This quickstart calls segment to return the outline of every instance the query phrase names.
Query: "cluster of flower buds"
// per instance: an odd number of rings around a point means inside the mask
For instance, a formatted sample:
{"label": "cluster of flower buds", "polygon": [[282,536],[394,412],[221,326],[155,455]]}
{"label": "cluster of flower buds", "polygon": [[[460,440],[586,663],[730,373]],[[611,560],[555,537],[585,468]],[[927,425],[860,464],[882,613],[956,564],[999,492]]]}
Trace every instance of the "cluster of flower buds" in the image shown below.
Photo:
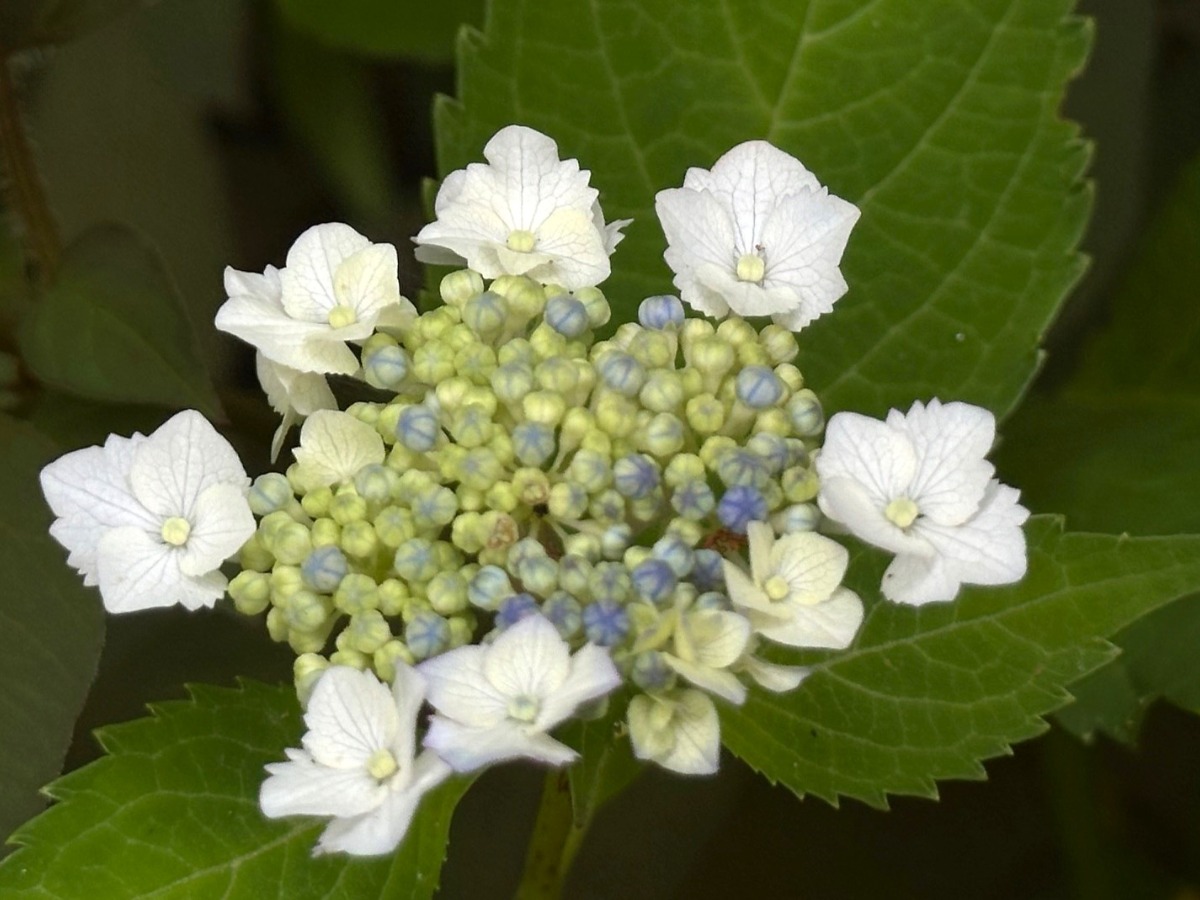
{"label": "cluster of flower buds", "polygon": [[[295,241],[283,270],[225,273],[229,295],[216,324],[256,346],[260,381],[282,420],[273,449],[303,419],[294,464],[249,482],[231,449],[195,412],[182,413],[157,432],[72,453],[45,469],[42,484],[58,518],[52,531],[113,612],[174,603],[212,605],[227,584],[218,566],[235,551],[240,570],[227,585],[235,605],[296,651],[296,690],[307,707],[304,746],[270,769],[260,800],[265,814],[332,816],[317,852],[383,853],[401,841],[421,796],[449,775],[520,757],[561,766],[577,756],[550,732],[573,716],[596,714],[617,688],[634,754],[680,773],[711,774],[720,759],[717,701],[740,705],[751,688],[795,690],[809,670],[764,659],[766,645],[834,650],[850,647],[864,618],[863,601],[843,584],[850,554],[817,529],[827,520],[896,555],[880,587],[890,601],[913,604],[954,599],[961,585],[1009,583],[1025,573],[1024,510],[985,459],[995,436],[991,413],[965,404],[931,401],[880,421],[842,412],[828,422],[799,370],[795,331],[828,311],[847,288],[837,265],[859,211],[826,191],[798,161],[762,141],[745,143],[657,198],[678,294],[642,300],[635,321],[617,324],[599,287],[626,222],[605,223],[589,174],[532,129],[510,125],[484,148],[488,161],[449,175],[436,198],[437,219],[415,237],[421,260],[464,266],[443,277],[440,306],[422,314],[398,293],[396,251],[340,224],[316,225]],[[326,380],[331,373],[361,379],[377,397],[341,409]],[[718,320],[685,316],[685,305]]]}

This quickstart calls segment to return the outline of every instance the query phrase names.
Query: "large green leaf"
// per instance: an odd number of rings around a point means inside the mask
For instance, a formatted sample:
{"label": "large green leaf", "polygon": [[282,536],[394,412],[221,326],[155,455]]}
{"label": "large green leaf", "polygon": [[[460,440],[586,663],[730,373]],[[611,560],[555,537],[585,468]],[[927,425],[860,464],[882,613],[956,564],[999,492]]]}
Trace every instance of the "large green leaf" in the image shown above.
{"label": "large green leaf", "polygon": [[277,0],[278,8],[291,24],[328,45],[360,54],[385,58],[403,58],[439,63],[450,61],[455,36],[462,23],[477,24],[483,19],[483,0],[440,0],[434,3],[398,3],[393,0],[342,0],[332,4],[324,0]]}
{"label": "large green leaf", "polygon": [[256,802],[265,764],[283,758],[283,748],[297,744],[303,727],[293,689],[247,682],[239,689],[193,686],[193,700],[164,703],[155,708],[155,717],[102,729],[97,736],[110,755],[53,783],[47,791],[60,802],[16,833],[14,840],[23,846],[0,866],[0,894],[7,898],[118,900],[152,896],[158,898],[243,898],[247,900],[386,897],[429,898],[436,890],[453,808],[469,782],[457,778],[426,796],[399,851],[391,857],[358,861],[341,855],[309,858],[322,824],[310,819],[266,820]]}
{"label": "large green leaf", "polygon": [[[1200,359],[1200,303],[1196,302],[1200,273],[1200,157],[1187,166],[1157,217],[1148,229],[1113,299],[1111,323],[1084,346],[1080,368],[1054,393],[1036,393],[1008,424],[998,463],[1034,508],[1062,510],[1074,527],[1118,533],[1163,534],[1200,531]],[[1060,722],[1084,737],[1097,731],[1132,740],[1143,711],[1154,697],[1164,696],[1189,709],[1200,710],[1200,657],[1187,639],[1200,633],[1200,598],[1192,598],[1147,617],[1116,638],[1123,655],[1072,689],[1078,701],[1062,713]]]}
{"label": "large green leaf", "polygon": [[20,342],[24,358],[39,379],[52,386],[83,397],[113,402],[154,404],[172,408],[193,407],[214,416],[221,409],[176,290],[156,251],[135,233],[118,225],[94,227],[67,249],[54,283],[22,323]]}
{"label": "large green leaf", "polygon": [[[1019,584],[1000,588],[966,589],[954,603],[912,608],[881,602],[874,604],[853,647],[822,665],[798,690],[780,696],[754,691],[744,707],[723,712],[723,736],[727,746],[760,772],[800,794],[814,794],[833,802],[845,795],[882,807],[888,793],[934,796],[939,778],[983,778],[982,760],[1008,753],[1011,745],[1041,733],[1047,727],[1042,717],[1069,702],[1068,685],[1111,659],[1116,650],[1106,639],[1139,617],[1177,597],[1200,588],[1200,537],[1134,538],[1062,533],[1059,520],[1038,516],[1027,529],[1031,567]],[[876,595],[885,557],[868,551],[855,558],[848,581],[866,596]]]}
{"label": "large green leaf", "polygon": [[1037,368],[1037,341],[1084,264],[1075,251],[1091,197],[1080,180],[1088,148],[1056,113],[1067,81],[1085,58],[1090,34],[1083,21],[1069,17],[1070,0],[878,0],[869,4],[830,0],[756,0],[689,3],[678,0],[563,0],[553,3],[494,2],[483,34],[466,32],[460,42],[458,102],[442,102],[435,111],[440,171],[444,174],[477,158],[484,143],[500,126],[515,120],[542,129],[592,172],[608,217],[635,217],[604,288],[625,320],[643,296],[670,289],[670,274],[660,256],[665,245],[652,208],[655,191],[680,184],[687,166],[707,166],[737,142],[764,137],[798,156],[834,191],[863,209],[842,268],[852,289],[836,311],[802,333],[802,368],[829,406],[875,413],[935,394],[977,402],[1001,414],[1012,407]]}
{"label": "large green leaf", "polygon": [[0,594],[0,715],[4,737],[0,744],[0,839],[43,806],[37,790],[58,773],[73,732],[74,723],[93,679],[103,638],[103,616],[100,601],[64,563],[64,554],[47,532],[51,517],[38,488],[37,473],[59,452],[55,445],[26,425],[0,415],[0,497],[0,571],[4,578]]}

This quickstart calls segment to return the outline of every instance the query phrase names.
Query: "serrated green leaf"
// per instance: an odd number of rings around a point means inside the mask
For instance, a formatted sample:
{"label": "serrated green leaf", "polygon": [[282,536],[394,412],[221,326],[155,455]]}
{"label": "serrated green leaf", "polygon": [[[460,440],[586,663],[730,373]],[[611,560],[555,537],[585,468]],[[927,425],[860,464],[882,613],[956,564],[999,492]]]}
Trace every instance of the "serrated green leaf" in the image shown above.
{"label": "serrated green leaf", "polygon": [[277,4],[284,17],[295,27],[330,46],[364,55],[386,58],[402,58],[434,63],[450,62],[456,32],[463,23],[478,24],[483,20],[484,0],[442,0],[436,3],[404,4],[388,0],[343,0],[335,4],[320,0],[277,0]]}
{"label": "serrated green leaf", "polygon": [[1037,341],[1084,264],[1075,250],[1091,202],[1080,178],[1088,153],[1073,127],[1057,117],[1065,83],[1086,57],[1090,30],[1070,15],[1071,0],[985,0],[981,2],[882,0],[865,5],[837,0],[754,0],[697,4],[671,0],[563,0],[555,3],[494,3],[483,34],[465,32],[460,40],[458,102],[441,102],[434,111],[442,175],[476,159],[490,134],[513,120],[542,129],[592,172],[607,218],[635,218],[613,259],[613,277],[603,286],[621,318],[628,320],[641,297],[671,289],[653,204],[655,191],[680,184],[687,166],[707,166],[738,141],[765,137],[803,160],[830,189],[863,209],[842,267],[851,289],[836,311],[803,331],[801,367],[827,406],[876,414],[937,393],[985,405],[1001,415],[1013,406],[1037,368]]}
{"label": "serrated green leaf", "polygon": [[22,323],[19,340],[24,359],[39,379],[54,387],[79,396],[111,402],[152,404],[173,408],[194,407],[213,417],[221,409],[177,292],[156,251],[134,232],[122,226],[106,225],[89,230],[66,251],[54,283]]}
{"label": "serrated green leaf", "polygon": [[257,796],[266,763],[282,759],[284,747],[296,746],[303,728],[293,689],[248,682],[239,689],[192,686],[193,699],[156,705],[153,717],[103,729],[97,735],[109,755],[53,783],[47,792],[60,801],[13,836],[22,847],[0,865],[0,894],[7,898],[126,900],[139,897],[244,900],[391,897],[430,898],[436,889],[453,809],[470,781],[456,778],[425,797],[399,851],[391,857],[355,860],[341,855],[312,858],[310,852],[323,825],[311,819],[267,820],[258,809]]}
{"label": "serrated green leaf", "polygon": [[4,578],[0,601],[0,714],[4,737],[0,745],[0,838],[44,806],[38,789],[58,774],[78,715],[94,676],[104,634],[102,607],[95,593],[84,588],[80,579],[64,565],[64,554],[48,533],[51,516],[38,487],[37,472],[60,452],[54,444],[28,426],[0,414],[0,497],[0,570]]}
{"label": "serrated green leaf", "polygon": [[[723,710],[722,725],[726,746],[773,781],[781,782],[798,794],[813,794],[834,802],[843,795],[883,807],[887,794],[935,795],[937,779],[984,777],[982,761],[1008,752],[1011,745],[1045,731],[1043,717],[1069,702],[1068,686],[1111,659],[1116,650],[1106,639],[1137,618],[1177,597],[1200,588],[1200,537],[1138,538],[1062,533],[1059,520],[1037,516],[1027,528],[1030,570],[1019,584],[999,588],[965,589],[955,602],[914,608],[875,602],[852,648],[829,659],[796,691],[778,696],[754,691],[743,708]],[[875,596],[886,557],[871,550],[855,557],[847,582],[866,596]]]}

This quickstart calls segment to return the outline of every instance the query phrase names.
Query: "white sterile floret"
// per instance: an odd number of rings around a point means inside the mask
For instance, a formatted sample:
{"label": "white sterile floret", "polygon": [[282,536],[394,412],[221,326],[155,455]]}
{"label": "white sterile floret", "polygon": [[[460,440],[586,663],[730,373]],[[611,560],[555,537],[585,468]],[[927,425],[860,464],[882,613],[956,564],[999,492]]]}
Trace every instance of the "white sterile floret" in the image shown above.
{"label": "white sterile floret", "polygon": [[333,816],[313,851],[314,855],[336,852],[365,856],[394,852],[404,837],[422,796],[445,780],[452,773],[449,766],[429,750],[416,755],[416,720],[425,696],[425,682],[415,670],[399,661],[391,690],[372,673],[344,666],[331,667],[319,677],[304,717],[308,730],[302,739],[303,750],[287,749],[288,761],[265,766],[270,775],[262,785],[259,800],[264,815],[273,818],[296,815]]}
{"label": "white sterile floret", "polygon": [[667,769],[687,775],[704,775],[716,773],[719,764],[720,736],[718,713],[711,699],[700,691],[692,689],[678,689],[658,694],[636,696],[630,702],[627,715],[630,738],[634,754],[637,758],[654,762]]}
{"label": "white sterile floret", "polygon": [[435,201],[435,221],[423,227],[415,238],[418,260],[441,264],[465,264],[489,280],[504,275],[525,275],[546,284],[555,283],[570,291],[599,284],[610,274],[609,256],[621,238],[620,229],[627,221],[604,224],[596,189],[589,186],[590,171],[580,169],[577,160],[559,160],[557,144],[547,136],[525,126],[511,125],[500,130],[483,148],[488,164],[473,163],[446,176]]}
{"label": "white sterile floret", "polygon": [[549,736],[548,732],[573,714],[580,705],[603,697],[620,684],[620,676],[606,650],[589,643],[572,655],[553,623],[535,614],[508,628],[487,646],[463,646],[422,663],[421,669],[429,684],[429,701],[435,710],[424,743],[459,771],[470,771],[495,762],[524,757],[558,766],[575,760],[577,752]]}
{"label": "white sterile floret", "polygon": [[109,437],[103,447],[89,447],[67,454],[43,468],[40,478],[43,491],[57,518],[49,531],[70,553],[67,561],[82,574],[86,585],[98,584],[105,607],[114,614],[179,603],[189,609],[210,606],[223,595],[228,581],[218,569],[254,533],[255,523],[246,498],[250,482],[234,450],[197,411],[177,413],[150,436]]}
{"label": "white sterile floret", "polygon": [[226,268],[225,287],[229,298],[216,313],[216,326],[252,344],[270,360],[301,372],[355,374],[360,363],[346,342],[366,340],[378,326],[398,324],[415,313],[415,308],[398,293],[396,248],[388,244],[374,244],[345,224],[329,223],[311,227],[300,236],[288,251],[286,268],[281,271],[269,266],[262,276]]}
{"label": "white sterile floret", "polygon": [[682,188],[663,190],[656,195],[656,208],[669,245],[664,258],[676,274],[674,281],[682,300],[707,315],[722,317],[731,311],[742,316],[772,315],[776,323],[795,332],[829,310],[848,288],[838,266],[859,210],[852,204],[830,194],[798,160],[764,141],[750,141],[732,148],[708,170],[692,168],[687,171]]}
{"label": "white sterile floret", "polygon": [[259,381],[272,408],[281,415],[282,419],[274,434],[271,447],[271,462],[277,458],[287,433],[294,424],[318,410],[331,410],[337,408],[337,402],[324,376],[314,373],[308,373],[274,362],[258,351],[256,355],[256,369]]}
{"label": "white sterile floret", "polygon": [[382,439],[376,430],[345,412],[334,410],[318,410],[308,417],[301,429],[299,446],[292,450],[299,468],[297,479],[308,490],[349,481],[365,466],[383,463],[386,453]]}
{"label": "white sterile floret", "polygon": [[862,539],[898,554],[883,576],[882,591],[892,601],[914,605],[954,599],[962,584],[997,585],[1021,580],[1027,565],[1023,524],[1030,514],[1018,503],[1019,492],[993,479],[994,467],[984,459],[995,438],[995,418],[985,409],[959,402],[943,404],[934,399],[927,406],[917,401],[906,414],[892,409],[885,422],[852,413],[838,413],[830,420],[816,466],[821,483],[819,504],[823,512]]}
{"label": "white sterile floret", "polygon": [[840,586],[849,561],[846,549],[832,539],[810,532],[789,534],[777,539],[770,525],[762,522],[752,522],[747,525],[750,565],[750,575],[726,559],[723,563],[728,595],[735,608],[749,618],[757,633],[771,641],[795,647],[842,649],[849,646],[863,619],[863,605],[856,593]]}
{"label": "white sterile floret", "polygon": [[736,612],[714,609],[688,609],[681,605],[675,609],[676,619],[673,632],[672,652],[663,651],[663,658],[674,671],[694,685],[719,696],[736,705],[743,704],[746,696],[746,687],[730,669],[742,658],[752,637],[752,625],[746,617]]}

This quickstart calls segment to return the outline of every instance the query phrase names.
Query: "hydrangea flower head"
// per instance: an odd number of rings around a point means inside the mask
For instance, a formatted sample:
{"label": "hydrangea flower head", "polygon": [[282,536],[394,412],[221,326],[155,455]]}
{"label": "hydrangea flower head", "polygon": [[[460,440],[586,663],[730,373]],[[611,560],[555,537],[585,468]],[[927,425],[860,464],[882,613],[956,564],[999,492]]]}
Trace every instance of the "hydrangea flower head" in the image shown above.
{"label": "hydrangea flower head", "polygon": [[287,749],[288,761],[266,766],[269,775],[260,790],[260,805],[264,814],[273,818],[296,815],[332,816],[333,820],[320,837],[313,855],[335,852],[364,856],[392,853],[403,839],[422,796],[446,779],[452,773],[448,765],[430,751],[416,755],[416,719],[425,698],[425,682],[413,668],[400,663],[391,690],[371,673],[344,666],[333,666],[320,675],[304,716],[308,730],[302,740],[303,749]]}
{"label": "hydrangea flower head", "polygon": [[250,343],[272,361],[300,372],[354,374],[360,363],[346,342],[366,340],[379,324],[394,325],[415,314],[415,308],[398,293],[396,248],[388,244],[375,244],[345,224],[329,223],[311,227],[295,241],[287,255],[287,266],[281,271],[270,267],[261,275],[226,269],[225,284],[228,298],[216,315],[216,326]]}
{"label": "hydrangea flower head", "polygon": [[435,200],[435,221],[425,226],[416,237],[418,260],[446,264],[466,264],[489,280],[504,275],[526,275],[544,284],[557,284],[571,290],[597,285],[609,277],[609,256],[621,238],[620,230],[627,222],[604,223],[596,189],[589,186],[590,173],[573,160],[560,160],[556,143],[547,136],[525,126],[513,125],[501,129],[483,148],[488,164],[473,164],[446,177]]}
{"label": "hydrangea flower head", "polygon": [[421,669],[429,684],[429,699],[437,714],[431,720],[425,743],[459,771],[469,771],[494,762],[523,757],[558,765],[573,761],[577,753],[549,736],[548,731],[571,716],[580,705],[605,696],[622,681],[606,650],[589,643],[573,654],[553,624],[540,615],[531,615],[508,627],[488,646],[464,646],[423,663]]}
{"label": "hydrangea flower head", "polygon": [[992,478],[994,467],[984,459],[995,437],[995,419],[986,409],[959,402],[941,403],[935,399],[925,405],[917,401],[906,414],[892,409],[885,422],[850,412],[837,413],[829,422],[824,445],[815,463],[821,483],[819,504],[823,512],[862,539],[897,554],[884,576],[882,593],[893,601],[914,605],[954,599],[962,584],[998,585],[1017,581],[1025,574],[1027,561],[1023,525],[1029,514],[1019,503],[1019,492]]}
{"label": "hydrangea flower head", "polygon": [[692,168],[687,171],[682,188],[659,191],[655,205],[669,245],[664,257],[673,271],[682,300],[705,314],[721,318],[731,311],[744,316],[772,316],[777,323],[795,332],[829,310],[848,288],[838,266],[859,210],[853,205],[829,193],[799,161],[764,141],[751,141],[733,147],[708,170]]}
{"label": "hydrangea flower head", "polygon": [[106,608],[111,612],[125,612],[179,603],[189,609],[210,606],[223,595],[228,580],[218,571],[222,562],[235,553],[256,529],[247,498],[249,480],[234,450],[197,411],[178,412],[151,435],[110,436],[103,447],[93,446],[69,453],[43,468],[40,479],[47,501],[57,517],[50,532],[70,553],[67,561],[83,575],[85,584],[98,585]]}

